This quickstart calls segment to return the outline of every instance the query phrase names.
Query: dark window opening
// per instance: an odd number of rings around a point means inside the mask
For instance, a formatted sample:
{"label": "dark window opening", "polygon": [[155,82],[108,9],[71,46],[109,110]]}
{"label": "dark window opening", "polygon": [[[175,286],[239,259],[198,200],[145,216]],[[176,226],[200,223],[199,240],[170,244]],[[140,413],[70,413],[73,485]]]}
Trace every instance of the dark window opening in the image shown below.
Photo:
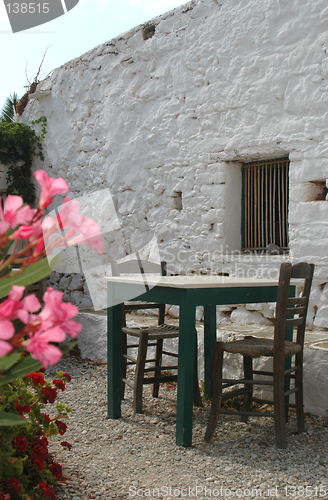
{"label": "dark window opening", "polygon": [[182,202],[182,192],[178,191],[176,193],[175,191],[173,195],[174,203],[174,208],[180,211],[183,209]]}
{"label": "dark window opening", "polygon": [[289,176],[289,157],[276,159],[264,160],[242,164],[242,249],[255,251],[266,249],[268,245],[272,244],[276,245],[282,249],[288,250],[288,228]]}
{"label": "dark window opening", "polygon": [[305,193],[305,200],[303,200],[307,202],[316,201],[325,201],[328,193],[328,189],[326,183],[326,179],[322,180],[317,180],[309,181],[306,188]]}

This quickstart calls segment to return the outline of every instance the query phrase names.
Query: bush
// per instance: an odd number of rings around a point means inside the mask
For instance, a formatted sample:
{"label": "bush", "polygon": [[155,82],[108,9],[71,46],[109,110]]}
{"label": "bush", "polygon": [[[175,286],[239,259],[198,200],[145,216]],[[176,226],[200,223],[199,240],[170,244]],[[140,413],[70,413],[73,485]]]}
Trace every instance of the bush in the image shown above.
{"label": "bush", "polygon": [[[43,372],[35,372],[22,379],[18,379],[11,383],[2,385],[2,391],[0,397],[0,411],[15,412],[26,419],[27,423],[20,428],[16,426],[0,426],[0,500],[55,499],[56,497],[53,489],[50,485],[62,477],[62,467],[48,451],[49,439],[55,436],[63,437],[68,425],[63,421],[71,411],[69,407],[56,401],[58,390],[64,391],[66,382],[70,381],[71,377],[67,374],[62,372],[57,372],[57,378],[50,382],[45,379]],[[66,441],[61,441],[62,447],[71,450],[71,445]],[[55,405],[55,408],[49,409],[47,405]],[[51,417],[48,412],[52,413]]]}

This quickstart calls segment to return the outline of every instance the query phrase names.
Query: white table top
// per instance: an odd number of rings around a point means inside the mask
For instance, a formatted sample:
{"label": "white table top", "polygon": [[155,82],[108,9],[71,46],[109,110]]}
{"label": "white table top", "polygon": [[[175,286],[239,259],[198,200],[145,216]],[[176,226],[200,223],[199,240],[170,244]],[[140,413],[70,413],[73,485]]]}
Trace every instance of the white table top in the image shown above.
{"label": "white table top", "polygon": [[[237,277],[204,275],[176,276],[164,276],[144,275],[138,274],[140,275],[129,275],[114,277],[105,277],[104,279],[109,282],[129,284],[144,285],[146,284],[151,287],[155,286],[181,288],[215,288],[220,287],[225,288],[242,287],[277,286],[278,279],[241,278]],[[290,284],[297,284],[297,282],[293,283]]]}

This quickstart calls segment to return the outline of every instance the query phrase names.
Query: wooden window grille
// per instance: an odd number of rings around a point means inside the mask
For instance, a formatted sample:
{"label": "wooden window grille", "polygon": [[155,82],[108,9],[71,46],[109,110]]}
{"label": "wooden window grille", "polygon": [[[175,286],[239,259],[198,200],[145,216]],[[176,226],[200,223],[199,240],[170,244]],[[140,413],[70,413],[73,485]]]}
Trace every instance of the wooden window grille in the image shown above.
{"label": "wooden window grille", "polygon": [[277,245],[283,249],[288,249],[288,212],[289,190],[289,159],[287,158],[264,160],[243,164],[242,169],[242,248],[255,251],[265,249],[268,244],[272,243]]}

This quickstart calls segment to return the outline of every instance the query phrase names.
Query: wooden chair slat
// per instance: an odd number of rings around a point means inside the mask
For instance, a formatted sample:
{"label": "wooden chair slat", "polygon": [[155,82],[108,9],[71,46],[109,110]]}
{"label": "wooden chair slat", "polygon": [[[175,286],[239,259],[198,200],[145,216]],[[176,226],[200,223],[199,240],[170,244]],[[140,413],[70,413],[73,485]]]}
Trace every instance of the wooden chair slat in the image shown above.
{"label": "wooden chair slat", "polygon": [[304,318],[302,317],[298,318],[292,318],[286,319],[286,325],[289,326],[295,326],[302,325],[304,322]]}
{"label": "wooden chair slat", "polygon": [[299,307],[291,308],[287,308],[287,315],[301,315],[306,313],[306,311],[307,311],[305,306],[301,306]]}
{"label": "wooden chair slat", "polygon": [[305,297],[296,297],[292,298],[288,298],[287,303],[289,305],[299,304],[302,305],[306,304],[307,300],[307,298]]}

